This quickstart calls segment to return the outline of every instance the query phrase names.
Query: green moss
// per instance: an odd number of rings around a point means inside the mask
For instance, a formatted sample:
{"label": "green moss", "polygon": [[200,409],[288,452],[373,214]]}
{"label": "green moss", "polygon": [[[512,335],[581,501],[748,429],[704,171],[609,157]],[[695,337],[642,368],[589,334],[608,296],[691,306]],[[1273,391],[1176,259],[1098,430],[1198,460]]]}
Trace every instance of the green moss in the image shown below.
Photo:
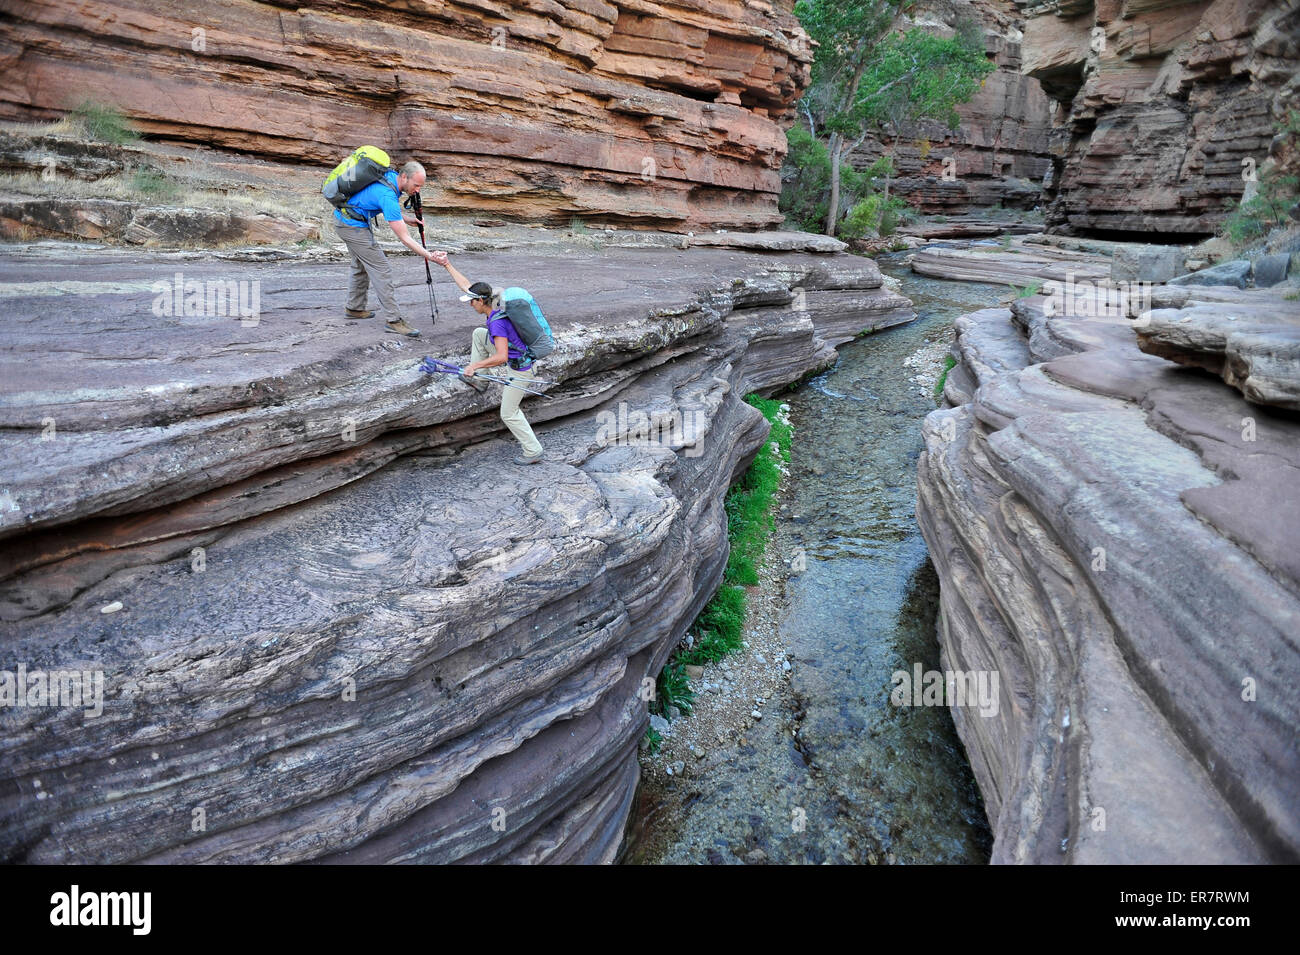
{"label": "green moss", "polygon": [[948,375],[951,370],[956,364],[955,359],[950,354],[945,356],[943,369],[934,388],[934,397],[939,400],[942,397]]}

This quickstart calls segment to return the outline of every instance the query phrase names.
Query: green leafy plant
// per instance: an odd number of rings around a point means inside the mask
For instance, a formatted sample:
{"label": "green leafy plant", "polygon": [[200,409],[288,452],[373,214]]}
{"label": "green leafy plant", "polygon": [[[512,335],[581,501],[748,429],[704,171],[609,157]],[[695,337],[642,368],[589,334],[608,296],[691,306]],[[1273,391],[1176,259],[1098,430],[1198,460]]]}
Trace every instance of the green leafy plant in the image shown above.
{"label": "green leafy plant", "polygon": [[1038,294],[1042,288],[1044,283],[1040,280],[1033,283],[1022,288],[1013,284],[1010,286],[1015,292],[1016,299],[1021,299],[1033,296]]}
{"label": "green leafy plant", "polygon": [[897,196],[887,196],[882,193],[873,191],[853,205],[839,232],[840,237],[846,239],[854,239],[866,236],[888,236],[895,233],[900,216],[907,208],[906,202]]}
{"label": "green leafy plant", "polygon": [[70,113],[71,120],[80,127],[86,138],[95,141],[120,145],[140,139],[139,134],[130,127],[124,114],[116,107],[87,99],[78,104]]}
{"label": "green leafy plant", "polygon": [[689,713],[693,711],[694,694],[689,685],[689,679],[684,670],[684,663],[678,660],[671,660],[661,672],[656,682],[656,702],[659,713],[666,715],[668,706],[675,706],[683,713]]}
{"label": "green leafy plant", "polygon": [[645,735],[647,742],[647,752],[651,755],[656,755],[662,745],[662,737],[654,728],[648,728]]}

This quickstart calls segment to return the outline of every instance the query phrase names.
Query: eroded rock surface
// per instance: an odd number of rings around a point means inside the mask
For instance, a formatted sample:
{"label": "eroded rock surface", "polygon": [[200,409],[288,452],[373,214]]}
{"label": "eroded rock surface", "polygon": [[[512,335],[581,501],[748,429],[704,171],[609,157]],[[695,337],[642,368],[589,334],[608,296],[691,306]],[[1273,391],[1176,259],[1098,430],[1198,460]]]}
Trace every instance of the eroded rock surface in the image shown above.
{"label": "eroded rock surface", "polygon": [[1300,565],[1300,421],[1292,411],[1251,403],[1216,378],[1139,350],[1138,339],[1171,343],[1179,330],[1182,357],[1212,362],[1216,340],[1228,364],[1228,340],[1205,316],[1235,309],[1287,326],[1295,320],[1295,305],[1267,292],[1172,287],[1155,291],[1157,309],[1137,331],[1124,314],[1049,315],[1043,295],[959,318],[946,408],[928,416],[918,472],[918,517],[941,580],[940,640],[945,669],[998,671],[1002,696],[997,714],[953,707],[995,834],[995,862],[1154,863],[1295,861],[1300,855],[1300,754],[1294,729],[1300,716]]}
{"label": "eroded rock surface", "polygon": [[1180,233],[1196,239],[1213,234],[1267,162],[1286,158],[1275,154],[1276,124],[1284,121],[1300,89],[1300,11],[1287,0],[1072,0],[1056,3],[1015,0],[1024,15],[1023,68],[1058,105],[1051,141],[1056,164],[1049,191],[1048,225],[1074,232]]}
{"label": "eroded rock surface", "polygon": [[[913,317],[908,301],[884,289],[872,262],[847,255],[654,249],[456,257],[470,278],[527,285],[546,309],[562,347],[543,365],[552,398],[525,400],[548,457],[540,467],[511,466],[516,447],[497,419],[497,395],[416,371],[421,356],[464,357],[475,317],[439,284],[440,320],[430,328],[421,271],[400,259],[400,300],[427,337],[413,342],[341,316],[346,269],[341,263],[262,264],[97,251],[5,260],[0,269],[4,301],[0,596],[6,668],[103,671],[103,715],[93,719],[74,707],[4,707],[0,858],[33,862],[286,862],[609,861],[616,851],[637,779],[635,748],[647,725],[645,688],[717,584],[727,557],[723,492],[765,440],[768,426],[742,395],[780,386],[833,361],[833,342]],[[157,315],[154,285],[180,273],[185,281],[260,281],[259,318]]]}
{"label": "eroded rock surface", "polygon": [[567,222],[574,216],[653,226],[761,227],[778,223],[779,167],[786,148],[781,122],[810,77],[811,49],[787,2],[614,3],[592,0],[545,4],[459,0],[378,5],[353,0],[286,4],[233,0],[209,8],[152,0],[24,0],[7,5],[6,44],[0,54],[0,119],[54,119],[87,97],[112,103],[145,134],[265,158],[329,168],[360,144],[370,143],[427,164],[426,206],[448,212],[501,214],[517,221]]}

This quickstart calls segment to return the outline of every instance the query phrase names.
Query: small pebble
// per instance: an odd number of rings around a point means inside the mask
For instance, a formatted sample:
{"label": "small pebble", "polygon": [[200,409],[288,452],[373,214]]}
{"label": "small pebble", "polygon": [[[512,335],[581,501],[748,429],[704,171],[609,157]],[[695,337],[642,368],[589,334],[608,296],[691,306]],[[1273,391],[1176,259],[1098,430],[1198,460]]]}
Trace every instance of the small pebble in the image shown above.
{"label": "small pebble", "polygon": [[104,606],[100,610],[101,614],[108,614],[123,610],[123,605],[121,601],[115,601]]}
{"label": "small pebble", "polygon": [[763,715],[761,711],[756,709],[751,712],[751,717],[755,720],[761,720]]}

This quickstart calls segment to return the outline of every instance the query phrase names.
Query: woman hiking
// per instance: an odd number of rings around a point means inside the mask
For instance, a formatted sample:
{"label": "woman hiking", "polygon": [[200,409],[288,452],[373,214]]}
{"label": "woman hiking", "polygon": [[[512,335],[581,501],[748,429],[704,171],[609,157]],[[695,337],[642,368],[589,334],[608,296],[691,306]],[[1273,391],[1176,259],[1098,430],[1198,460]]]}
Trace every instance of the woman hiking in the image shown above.
{"label": "woman hiking", "polygon": [[[443,266],[457,286],[465,293],[460,299],[470,304],[480,315],[485,316],[485,324],[474,330],[471,347],[471,363],[463,369],[462,380],[481,392],[487,389],[487,383],[473,380],[476,371],[506,364],[511,370],[510,378],[526,382],[534,378],[533,359],[525,343],[503,308],[499,292],[486,282],[471,283],[450,262],[446,251],[432,252],[431,260]],[[519,406],[524,394],[521,388],[508,385],[503,388],[500,410],[500,418],[521,445],[522,453],[514,459],[514,464],[525,465],[538,463],[543,460],[543,449]]]}

